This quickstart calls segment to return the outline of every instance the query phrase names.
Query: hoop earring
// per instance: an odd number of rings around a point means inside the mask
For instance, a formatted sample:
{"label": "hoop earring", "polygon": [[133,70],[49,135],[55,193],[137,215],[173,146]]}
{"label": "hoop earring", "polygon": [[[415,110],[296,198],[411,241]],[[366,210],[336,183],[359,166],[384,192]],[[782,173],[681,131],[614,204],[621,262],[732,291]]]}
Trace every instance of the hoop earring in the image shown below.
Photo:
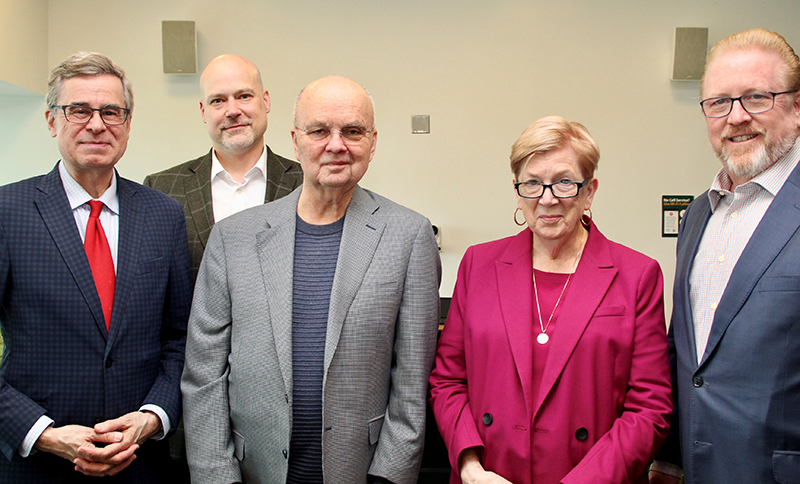
{"label": "hoop earring", "polygon": [[521,222],[517,221],[517,213],[521,210],[519,207],[515,210],[513,218],[516,225],[518,226],[522,226],[526,225],[526,223],[523,219],[523,222],[519,223]]}
{"label": "hoop earring", "polygon": [[585,228],[589,228],[591,224],[592,218],[592,214],[591,207],[590,207],[586,210],[588,210],[588,217],[585,212],[585,211],[581,218],[581,223]]}

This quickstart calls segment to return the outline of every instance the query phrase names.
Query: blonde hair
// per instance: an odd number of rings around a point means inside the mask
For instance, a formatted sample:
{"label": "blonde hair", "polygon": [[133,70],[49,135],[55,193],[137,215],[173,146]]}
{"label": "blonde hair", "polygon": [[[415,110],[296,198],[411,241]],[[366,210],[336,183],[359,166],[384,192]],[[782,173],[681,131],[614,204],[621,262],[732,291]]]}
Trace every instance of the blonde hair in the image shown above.
{"label": "blonde hair", "polygon": [[784,68],[781,76],[786,84],[785,90],[800,90],[800,60],[792,48],[786,41],[784,37],[774,32],[761,28],[757,28],[733,34],[717,42],[707,55],[704,73],[700,81],[700,93],[703,98],[706,73],[709,66],[713,60],[725,53],[740,50],[761,50],[767,52],[773,52],[779,55],[783,61]]}
{"label": "blonde hair", "polygon": [[539,119],[525,129],[512,147],[510,159],[511,170],[517,179],[529,159],[535,155],[568,146],[572,148],[576,155],[578,165],[583,177],[592,178],[597,167],[600,155],[597,143],[584,126],[577,122],[567,120],[558,116],[550,116]]}

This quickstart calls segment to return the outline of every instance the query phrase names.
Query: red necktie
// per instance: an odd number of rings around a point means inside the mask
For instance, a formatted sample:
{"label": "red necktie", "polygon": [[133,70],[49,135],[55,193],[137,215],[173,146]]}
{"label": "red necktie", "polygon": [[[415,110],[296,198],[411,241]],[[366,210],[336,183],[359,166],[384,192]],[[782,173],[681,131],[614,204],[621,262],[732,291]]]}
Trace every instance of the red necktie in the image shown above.
{"label": "red necktie", "polygon": [[101,201],[93,200],[88,202],[92,208],[86,231],[84,246],[102,306],[107,330],[109,329],[113,303],[115,283],[115,271],[109,245],[99,218],[103,205]]}

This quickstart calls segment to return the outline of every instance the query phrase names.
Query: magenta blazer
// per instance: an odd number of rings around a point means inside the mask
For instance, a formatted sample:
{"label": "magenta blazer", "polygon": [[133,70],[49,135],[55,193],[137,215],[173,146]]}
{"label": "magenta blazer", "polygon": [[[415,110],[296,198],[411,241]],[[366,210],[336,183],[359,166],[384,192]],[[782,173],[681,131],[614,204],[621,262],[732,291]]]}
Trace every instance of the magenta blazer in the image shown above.
{"label": "magenta blazer", "polygon": [[672,405],[661,269],[656,261],[605,238],[592,223],[584,252],[562,302],[540,389],[531,388],[533,327],[539,328],[533,317],[531,248],[532,232],[527,228],[515,236],[468,248],[461,263],[450,309],[438,347],[435,366],[431,378],[431,404],[453,468],[450,483],[460,483],[457,458],[465,448],[481,447],[483,466],[516,484],[529,483],[647,483],[645,469],[668,432]]}

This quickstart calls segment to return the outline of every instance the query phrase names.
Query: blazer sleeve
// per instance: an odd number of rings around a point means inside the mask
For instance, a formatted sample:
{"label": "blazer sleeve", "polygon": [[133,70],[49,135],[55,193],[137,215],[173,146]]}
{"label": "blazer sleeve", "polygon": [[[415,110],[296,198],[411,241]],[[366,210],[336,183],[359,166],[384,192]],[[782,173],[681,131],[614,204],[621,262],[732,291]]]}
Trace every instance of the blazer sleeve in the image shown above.
{"label": "blazer sleeve", "polygon": [[421,464],[425,433],[427,385],[435,353],[439,314],[439,286],[441,278],[441,264],[430,221],[421,218],[409,257],[395,331],[391,384],[386,414],[369,472],[373,476],[383,477],[396,484],[415,484]]}
{"label": "blazer sleeve", "polygon": [[188,332],[185,366],[181,381],[181,387],[184,399],[184,423],[188,461],[193,484],[241,482],[241,471],[237,460],[234,456],[234,445],[230,423],[228,393],[228,360],[231,350],[232,319],[224,241],[216,225],[212,230],[197,279]]}
{"label": "blazer sleeve", "polygon": [[[641,271],[636,284],[635,307],[635,329],[629,375],[621,413],[608,432],[599,439],[581,461],[561,482],[565,484],[577,483],[620,482],[632,482],[644,473],[652,457],[663,441],[669,429],[669,416],[672,410],[671,391],[663,301],[663,287],[661,271],[656,261],[650,260]],[[632,270],[624,265],[622,270]]]}
{"label": "blazer sleeve", "polygon": [[476,447],[482,450],[484,446],[470,407],[467,383],[467,365],[464,342],[464,305],[468,297],[467,291],[474,250],[469,248],[461,262],[447,319],[437,349],[434,369],[430,377],[431,392],[430,403],[439,429],[447,448],[450,464],[453,469],[458,469],[459,456],[465,449]]}
{"label": "blazer sleeve", "polygon": [[191,305],[192,291],[190,267],[185,221],[180,205],[170,200],[174,206],[171,231],[169,273],[163,301],[161,333],[161,366],[159,374],[143,403],[160,406],[167,414],[174,430],[181,417],[181,402],[180,379],[184,364],[187,323]]}
{"label": "blazer sleeve", "polygon": [[[22,441],[38,419],[46,413],[45,409],[36,403],[27,396],[8,384],[4,378],[0,377],[0,451],[10,461],[16,453]],[[5,235],[4,227],[0,226],[0,296],[5,300],[8,280],[10,276],[10,257],[7,239]]]}

